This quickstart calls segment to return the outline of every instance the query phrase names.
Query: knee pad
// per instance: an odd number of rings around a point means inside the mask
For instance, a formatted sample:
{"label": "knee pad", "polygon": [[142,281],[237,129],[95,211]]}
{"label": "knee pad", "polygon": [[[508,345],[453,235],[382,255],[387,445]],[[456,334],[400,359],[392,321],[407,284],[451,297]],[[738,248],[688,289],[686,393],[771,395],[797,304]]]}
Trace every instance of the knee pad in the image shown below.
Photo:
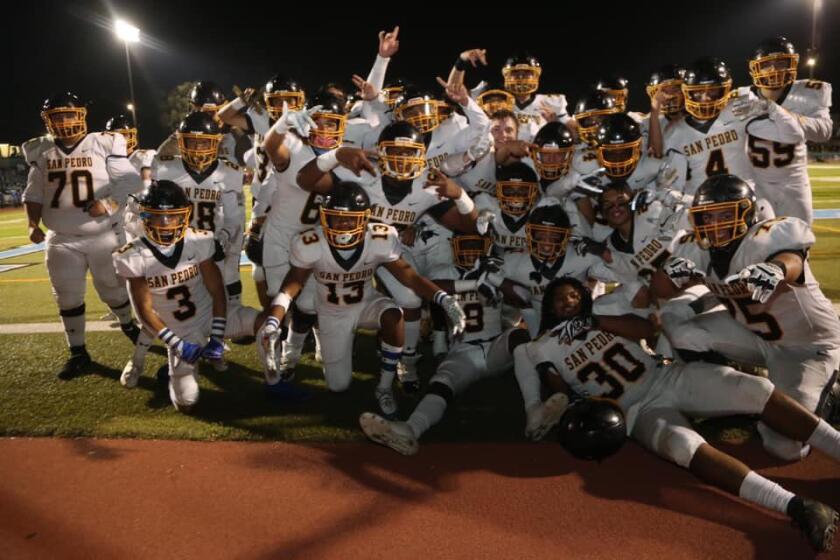
{"label": "knee pad", "polygon": [[323,370],[327,388],[332,392],[343,392],[348,390],[352,381],[352,371],[343,371],[342,362],[338,362],[333,364],[325,364]]}
{"label": "knee pad", "polygon": [[707,441],[698,433],[689,427],[669,425],[663,420],[659,420],[652,443],[655,451],[659,454],[684,468],[688,468],[698,448]]}
{"label": "knee pad", "polygon": [[169,387],[170,399],[177,410],[184,412],[188,412],[197,403],[199,396],[199,387],[194,375],[183,375],[179,376],[170,376]]}
{"label": "knee pad", "polygon": [[785,461],[794,462],[798,461],[807,456],[811,447],[803,443],[789,439],[774,431],[761,422],[757,423],[757,429],[762,439],[762,443],[764,448],[767,452],[775,457]]}

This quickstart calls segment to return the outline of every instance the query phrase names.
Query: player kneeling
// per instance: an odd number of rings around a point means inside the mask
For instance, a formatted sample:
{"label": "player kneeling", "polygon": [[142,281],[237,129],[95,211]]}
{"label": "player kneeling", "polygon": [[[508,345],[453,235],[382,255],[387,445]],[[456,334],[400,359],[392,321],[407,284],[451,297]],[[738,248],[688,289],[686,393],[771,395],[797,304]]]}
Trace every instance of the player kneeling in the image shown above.
{"label": "player kneeling", "polygon": [[463,338],[452,344],[448,353],[438,367],[436,374],[431,378],[428,391],[406,422],[390,421],[370,412],[360,415],[360,425],[367,437],[404,455],[412,455],[418,452],[418,438],[432,426],[439,422],[451,400],[482,378],[501,375],[513,365],[513,349],[531,339],[527,330],[522,328],[502,329],[502,292],[509,302],[526,305],[513,291],[513,284],[500,275],[500,267],[494,266],[492,262],[475,267],[476,260],[488,254],[491,243],[489,237],[457,233],[452,239],[455,267],[444,273],[449,279],[434,282],[455,295],[467,315]]}
{"label": "player kneeling", "polygon": [[174,182],[162,180],[154,183],[139,197],[140,217],[143,224],[143,235],[124,246],[115,253],[113,259],[118,274],[128,281],[135,308],[145,327],[158,336],[168,347],[170,399],[177,410],[188,413],[198,400],[199,392],[195,362],[202,357],[212,360],[221,359],[224,349],[223,338],[252,335],[262,322],[263,316],[254,308],[240,307],[226,317],[226,294],[221,274],[213,259],[215,248],[213,234],[189,228],[192,205],[182,189]]}
{"label": "player kneeling", "polygon": [[543,305],[542,335],[534,342],[517,349],[515,356],[516,375],[526,402],[539,398],[539,371],[545,371],[543,380],[559,394],[608,398],[616,403],[626,417],[627,433],[640,444],[661,457],[688,469],[701,480],[758,505],[789,515],[818,551],[830,550],[839,515],[829,506],[794,494],[758,474],[736,459],[712,447],[692,427],[690,416],[711,417],[738,414],[758,415],[763,422],[791,439],[806,442],[840,461],[840,433],[779,390],[767,379],[745,374],[729,367],[700,362],[678,362],[662,367],[635,342],[655,330],[649,321],[635,315],[599,316],[591,314],[592,304],[588,289],[574,279],[562,278],[552,282],[546,290]]}
{"label": "player kneeling", "polygon": [[267,368],[278,377],[275,350],[280,333],[280,325],[292,302],[313,272],[317,283],[316,305],[322,340],[326,341],[322,348],[325,380],[330,391],[345,391],[351,383],[354,332],[358,328],[378,329],[380,338],[381,374],[375,395],[382,413],[389,416],[395,414],[397,409],[392,387],[404,341],[404,324],[401,310],[392,299],[375,291],[372,282],[376,270],[381,264],[400,282],[422,297],[443,306],[456,335],[464,329],[464,314],[456,301],[428,280],[422,277],[401,257],[402,247],[395,229],[387,224],[370,223],[370,201],[365,190],[355,182],[341,182],[335,185],[320,208],[321,227],[303,231],[293,240],[290,258],[291,266],[276,297],[260,338],[267,352]]}

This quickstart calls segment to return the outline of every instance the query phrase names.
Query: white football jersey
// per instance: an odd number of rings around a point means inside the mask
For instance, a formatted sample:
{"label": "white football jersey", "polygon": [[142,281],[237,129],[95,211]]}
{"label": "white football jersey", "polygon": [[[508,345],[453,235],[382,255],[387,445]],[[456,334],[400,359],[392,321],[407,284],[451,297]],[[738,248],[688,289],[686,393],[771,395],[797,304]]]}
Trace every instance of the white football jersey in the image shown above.
{"label": "white football jersey", "polygon": [[656,200],[644,211],[639,211],[634,214],[630,240],[625,240],[615,229],[606,240],[612,259],[612,263],[604,263],[613,272],[620,283],[642,282],[648,285],[652,275],[671,255],[670,250],[678,234],[682,234],[682,230],[689,227],[687,213],[683,208],[672,210]]}
{"label": "white football jersey", "polygon": [[292,242],[290,261],[293,266],[311,270],[317,283],[317,307],[319,314],[342,315],[352,306],[363,303],[376,294],[372,281],[378,265],[399,260],[402,249],[398,234],[393,227],[378,223],[370,223],[367,227],[363,243],[347,251],[340,251],[329,244],[321,226],[301,232]]}
{"label": "white football jersey", "polygon": [[[747,125],[748,141],[748,154],[753,166],[756,179],[757,196],[768,199],[777,215],[794,216],[811,223],[813,216],[811,189],[807,168],[807,147],[804,139],[796,144],[784,143],[763,139],[750,133],[752,121]],[[831,101],[831,84],[814,80],[796,80],[776,102],[784,109],[795,115],[816,118],[827,117]],[[753,88],[752,95],[757,95],[757,91]]]}
{"label": "white football jersey", "polygon": [[656,379],[658,370],[653,357],[646,352],[634,341],[600,330],[590,330],[569,344],[561,343],[558,333],[562,326],[555,330],[548,330],[529,345],[528,351],[537,363],[541,361],[550,361],[573,391],[581,395],[607,398],[615,401],[624,412],[645,397]]}
{"label": "white football jersey", "polygon": [[582,142],[578,142],[574,147],[573,157],[571,166],[571,170],[581,175],[589,175],[596,172],[601,166],[597,157],[597,151],[594,147]]}
{"label": "white football jersey", "polygon": [[517,117],[519,124],[519,128],[518,139],[528,142],[531,142],[539,130],[547,123],[540,111],[541,107],[544,105],[551,109],[557,116],[558,120],[564,122],[568,119],[567,106],[567,101],[564,94],[535,94],[530,101],[525,106],[520,106],[515,103],[513,110]]}
{"label": "white football jersey", "polygon": [[42,221],[48,229],[57,233],[73,235],[96,235],[112,229],[113,220],[108,214],[94,219],[83,209],[91,201],[114,197],[120,202],[124,201],[130,193],[140,190],[142,185],[139,174],[127,159],[125,139],[122,135],[108,132],[96,132],[87,135],[69,150],[47,137],[33,139],[23,145],[24,156],[30,167],[23,201],[42,204]]}
{"label": "white football jersey", "polygon": [[129,160],[138,172],[140,172],[144,169],[152,167],[154,159],[156,155],[156,150],[150,149],[137,149],[129,156]]}
{"label": "white football jersey", "polygon": [[156,158],[152,171],[152,179],[173,181],[181,187],[193,205],[191,224],[195,229],[217,233],[224,227],[232,235],[245,224],[239,224],[243,213],[239,208],[243,198],[242,190],[243,172],[238,166],[225,160],[219,159],[201,174],[196,173],[185,166],[181,157],[175,156],[170,159],[161,157]]}
{"label": "white football jersey", "polygon": [[782,111],[777,112],[775,119],[766,118],[760,120],[744,121],[732,115],[731,104],[726,106],[717,118],[703,122],[697,121],[689,116],[667,127],[663,134],[664,152],[677,151],[684,157],[685,173],[684,193],[694,194],[699,186],[711,175],[720,174],[732,174],[751,182],[755,181],[754,168],[746,150],[748,140],[747,125],[750,124],[750,133],[762,138],[779,142],[795,142],[802,134],[801,129],[792,116]]}
{"label": "white football jersey", "polygon": [[525,228],[528,218],[528,213],[517,219],[502,212],[497,199],[486,193],[482,193],[475,197],[475,204],[478,210],[490,210],[496,218],[490,229],[494,243],[506,253],[511,252],[519,252],[528,250]]}
{"label": "white football jersey", "polygon": [[726,271],[718,271],[712,266],[710,251],[701,249],[694,241],[694,233],[687,233],[679,237],[672,251],[676,256],[688,258],[695,263],[698,269],[706,273],[705,284],[726,306],[736,320],[765,340],[783,345],[840,344],[840,323],[831,303],[822,293],[806,258],[801,285],[792,286],[782,283],[770,299],[764,304],[752,300],[747,286],[740,280],[728,284],[723,281],[731,275],[738,273],[750,264],[763,263],[779,252],[800,252],[805,255],[816,240],[809,226],[798,218],[782,217],[756,223],[748,231],[733,254]]}
{"label": "white football jersey", "polygon": [[204,283],[199,267],[200,263],[212,259],[214,252],[214,240],[211,233],[189,228],[183,240],[179,242],[169,256],[162,253],[159,248],[144,237],[140,237],[125,245],[114,253],[113,262],[118,275],[124,278],[145,278],[152,297],[153,309],[167,327],[180,337],[201,329],[212,320],[212,298]]}
{"label": "white football jersey", "polygon": [[[432,211],[436,217],[451,206],[451,201],[439,199],[436,194],[424,190],[428,171],[424,171],[421,175],[412,181],[409,187],[395,192],[383,186],[383,178],[379,175],[371,180],[361,183],[365,188],[371,201],[371,221],[379,222],[392,225],[398,230],[414,224],[428,211],[435,207],[439,208]],[[368,177],[364,173],[363,178]]]}
{"label": "white football jersey", "polygon": [[[476,290],[472,291],[452,294],[460,305],[466,317],[466,324],[464,332],[460,341],[464,342],[487,341],[494,339],[503,332],[502,322],[501,301],[492,306],[483,299]],[[463,271],[452,265],[446,270],[440,270],[441,276],[434,279],[463,279],[467,271]]]}

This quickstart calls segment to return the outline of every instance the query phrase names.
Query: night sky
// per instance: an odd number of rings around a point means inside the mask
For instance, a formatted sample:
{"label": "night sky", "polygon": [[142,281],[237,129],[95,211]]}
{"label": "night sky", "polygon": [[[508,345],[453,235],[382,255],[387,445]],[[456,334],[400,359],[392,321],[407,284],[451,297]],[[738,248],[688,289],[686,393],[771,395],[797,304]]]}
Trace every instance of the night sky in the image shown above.
{"label": "night sky", "polygon": [[[508,54],[525,48],[539,58],[544,68],[540,91],[565,93],[571,104],[600,77],[619,72],[630,80],[630,109],[647,111],[644,81],[650,72],[664,63],[688,63],[702,55],[718,56],[729,63],[738,86],[749,83],[746,60],[761,39],[782,33],[794,42],[802,56],[799,77],[808,77],[803,56],[810,43],[812,0],[779,0],[635,2],[598,2],[554,3],[568,12],[551,20],[540,13],[537,2],[510,4],[518,7],[510,15],[494,10],[494,19],[481,24],[467,12],[430,11],[431,3],[411,3],[413,17],[405,11],[362,3],[343,3],[346,13],[339,13],[325,3],[318,3],[309,14],[290,15],[282,2],[171,3],[155,1],[84,1],[72,2],[36,0],[4,6],[6,57],[4,72],[12,71],[1,90],[3,117],[0,121],[0,142],[19,143],[43,132],[39,113],[42,100],[54,91],[70,90],[90,102],[88,127],[101,130],[110,114],[122,111],[129,98],[124,49],[108,27],[115,14],[142,29],[143,43],[132,45],[132,59],[141,147],[155,147],[166,133],[160,121],[161,103],[170,89],[185,80],[215,80],[228,92],[233,84],[257,86],[278,71],[298,78],[313,92],[323,81],[349,83],[353,72],[366,76],[377,52],[377,32],[400,24],[400,51],[390,64],[388,78],[402,77],[432,87],[436,74],[445,78],[458,53],[472,47],[487,48],[489,67],[467,73],[468,86],[484,79],[500,83],[500,68]],[[840,77],[840,0],[824,0],[819,27],[819,62],[814,76],[838,84]]]}

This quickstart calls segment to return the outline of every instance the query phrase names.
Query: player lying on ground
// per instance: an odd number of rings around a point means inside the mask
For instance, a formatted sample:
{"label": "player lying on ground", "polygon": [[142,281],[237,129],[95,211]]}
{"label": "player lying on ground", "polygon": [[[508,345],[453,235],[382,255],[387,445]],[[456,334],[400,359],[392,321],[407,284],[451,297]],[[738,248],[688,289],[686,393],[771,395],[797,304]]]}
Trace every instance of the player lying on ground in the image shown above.
{"label": "player lying on ground", "polygon": [[352,377],[353,338],[356,328],[373,328],[379,330],[381,359],[380,379],[375,394],[381,413],[392,416],[397,410],[392,387],[404,340],[404,326],[402,312],[393,300],[376,292],[373,287],[373,277],[380,265],[406,286],[422,297],[443,307],[451,323],[454,336],[464,330],[464,314],[457,302],[434,284],[421,276],[400,256],[402,247],[395,229],[387,224],[369,223],[371,206],[366,189],[354,182],[339,182],[332,190],[320,210],[321,226],[303,232],[293,239],[290,256],[291,267],[272,305],[271,312],[260,338],[267,352],[267,363],[270,370],[278,370],[273,363],[282,321],[292,301],[300,292],[312,273],[317,284],[316,307],[322,335],[330,343],[323,346],[324,374],[329,390],[339,392],[349,388]]}
{"label": "player lying on ground", "polygon": [[663,458],[688,469],[701,480],[756,504],[788,515],[800,527],[816,551],[830,550],[840,515],[829,506],[794,494],[758,474],[738,460],[712,447],[691,427],[690,416],[711,417],[738,414],[758,415],[768,426],[791,439],[809,444],[840,461],[840,433],[779,390],[766,378],[748,375],[728,367],[698,361],[661,366],[635,342],[641,337],[650,335],[655,329],[650,321],[634,315],[604,317],[591,314],[592,303],[588,289],[573,278],[561,278],[552,282],[545,292],[541,337],[514,352],[516,373],[526,404],[539,402],[540,374],[552,390],[571,397],[602,397],[615,401],[625,414],[629,435],[643,446]]}

